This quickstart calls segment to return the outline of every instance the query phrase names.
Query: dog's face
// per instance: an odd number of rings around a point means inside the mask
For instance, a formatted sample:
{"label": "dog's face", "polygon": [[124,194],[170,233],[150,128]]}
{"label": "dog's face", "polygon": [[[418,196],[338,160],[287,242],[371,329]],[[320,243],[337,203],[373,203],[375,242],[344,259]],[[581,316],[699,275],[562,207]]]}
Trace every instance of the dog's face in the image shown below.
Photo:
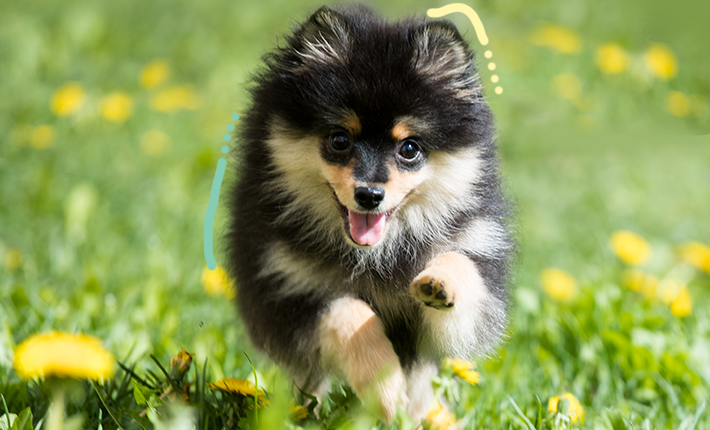
{"label": "dog's face", "polygon": [[291,199],[291,205],[307,212],[325,228],[339,227],[348,243],[357,247],[370,247],[380,243],[394,224],[403,223],[411,229],[422,228],[433,219],[441,219],[451,208],[470,205],[475,196],[471,194],[471,185],[481,173],[477,167],[481,152],[476,144],[490,138],[490,113],[481,96],[471,53],[452,23],[409,21],[386,23],[362,9],[339,11],[322,8],[309,19],[268,62],[270,69],[254,92],[255,98],[270,101],[258,104],[263,110],[251,113],[261,115],[269,136],[266,142],[277,175],[274,184]]}

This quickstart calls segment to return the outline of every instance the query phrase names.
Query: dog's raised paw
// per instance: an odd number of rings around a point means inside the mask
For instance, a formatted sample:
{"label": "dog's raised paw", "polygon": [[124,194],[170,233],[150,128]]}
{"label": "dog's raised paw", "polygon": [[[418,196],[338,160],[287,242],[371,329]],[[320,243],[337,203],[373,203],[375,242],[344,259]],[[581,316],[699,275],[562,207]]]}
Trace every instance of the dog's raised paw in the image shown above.
{"label": "dog's raised paw", "polygon": [[429,274],[425,271],[415,278],[410,287],[410,292],[414,298],[419,300],[427,306],[440,310],[447,310],[453,308],[455,301],[455,294],[451,282],[440,277]]}

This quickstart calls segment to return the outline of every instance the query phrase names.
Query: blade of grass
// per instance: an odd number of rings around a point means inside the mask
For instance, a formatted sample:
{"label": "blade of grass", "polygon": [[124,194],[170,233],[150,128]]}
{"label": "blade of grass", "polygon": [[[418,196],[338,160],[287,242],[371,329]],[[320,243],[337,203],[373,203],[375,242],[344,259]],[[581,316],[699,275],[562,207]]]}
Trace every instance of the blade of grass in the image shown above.
{"label": "blade of grass", "polygon": [[694,415],[693,420],[691,424],[687,429],[688,430],[694,430],[706,406],[706,402],[704,400],[698,407]]}
{"label": "blade of grass", "polygon": [[130,369],[124,365],[120,362],[118,362],[119,367],[120,367],[134,379],[135,379],[142,384],[147,387],[151,389],[156,389],[156,387],[152,386],[148,382],[141,378],[135,373],[134,373],[132,369]]}
{"label": "blade of grass", "polygon": [[255,381],[255,385],[254,408],[254,417],[255,425],[258,426],[258,383],[257,374],[254,366],[253,363],[248,355],[245,351],[243,351],[244,355],[245,355],[249,362],[254,376]]}
{"label": "blade of grass", "polygon": [[175,385],[172,379],[169,374],[161,364],[157,358],[152,354],[150,354],[150,358],[155,362],[163,374],[175,393],[180,393],[180,391]]}
{"label": "blade of grass", "polygon": [[10,414],[5,400],[4,395],[0,394],[0,397],[4,406],[5,411],[5,415],[7,422],[8,428],[11,428],[12,424],[10,421]]}
{"label": "blade of grass", "polygon": [[104,397],[98,388],[93,381],[89,381],[92,387],[97,394],[102,404],[109,414],[109,415],[113,420],[116,424],[119,429],[123,430],[123,428],[120,423],[114,415],[110,408],[109,408],[107,403]]}
{"label": "blade of grass", "polygon": [[513,406],[518,414],[527,426],[529,430],[536,430],[534,426],[532,424],[527,417],[518,406],[511,396],[508,395],[506,396]]}

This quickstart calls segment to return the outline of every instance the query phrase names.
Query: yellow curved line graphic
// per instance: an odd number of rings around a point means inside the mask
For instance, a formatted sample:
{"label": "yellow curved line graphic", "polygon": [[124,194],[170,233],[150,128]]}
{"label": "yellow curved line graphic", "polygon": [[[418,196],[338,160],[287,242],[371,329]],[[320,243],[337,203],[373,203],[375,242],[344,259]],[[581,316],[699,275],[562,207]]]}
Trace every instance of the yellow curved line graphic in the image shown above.
{"label": "yellow curved line graphic", "polygon": [[483,45],[488,45],[488,38],[481,20],[476,12],[468,5],[460,3],[454,3],[438,8],[427,9],[427,15],[433,18],[437,18],[456,12],[464,13],[470,20],[475,30],[480,43]]}

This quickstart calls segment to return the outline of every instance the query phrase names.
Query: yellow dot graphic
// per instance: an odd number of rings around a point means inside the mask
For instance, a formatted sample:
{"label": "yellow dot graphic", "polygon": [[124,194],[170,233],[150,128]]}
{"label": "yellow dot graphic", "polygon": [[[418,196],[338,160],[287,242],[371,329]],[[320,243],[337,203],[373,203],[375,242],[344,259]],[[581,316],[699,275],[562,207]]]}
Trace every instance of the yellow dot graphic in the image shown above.
{"label": "yellow dot graphic", "polygon": [[489,70],[495,70],[496,66],[495,63],[489,63],[488,66]]}
{"label": "yellow dot graphic", "polygon": [[493,83],[497,83],[499,81],[499,77],[496,75],[492,75],[491,80]]}
{"label": "yellow dot graphic", "polygon": [[488,50],[484,54],[486,58],[491,58],[493,54],[492,55],[492,51]]}
{"label": "yellow dot graphic", "polygon": [[495,88],[495,93],[497,94],[501,94],[503,91],[502,87],[499,86]]}

